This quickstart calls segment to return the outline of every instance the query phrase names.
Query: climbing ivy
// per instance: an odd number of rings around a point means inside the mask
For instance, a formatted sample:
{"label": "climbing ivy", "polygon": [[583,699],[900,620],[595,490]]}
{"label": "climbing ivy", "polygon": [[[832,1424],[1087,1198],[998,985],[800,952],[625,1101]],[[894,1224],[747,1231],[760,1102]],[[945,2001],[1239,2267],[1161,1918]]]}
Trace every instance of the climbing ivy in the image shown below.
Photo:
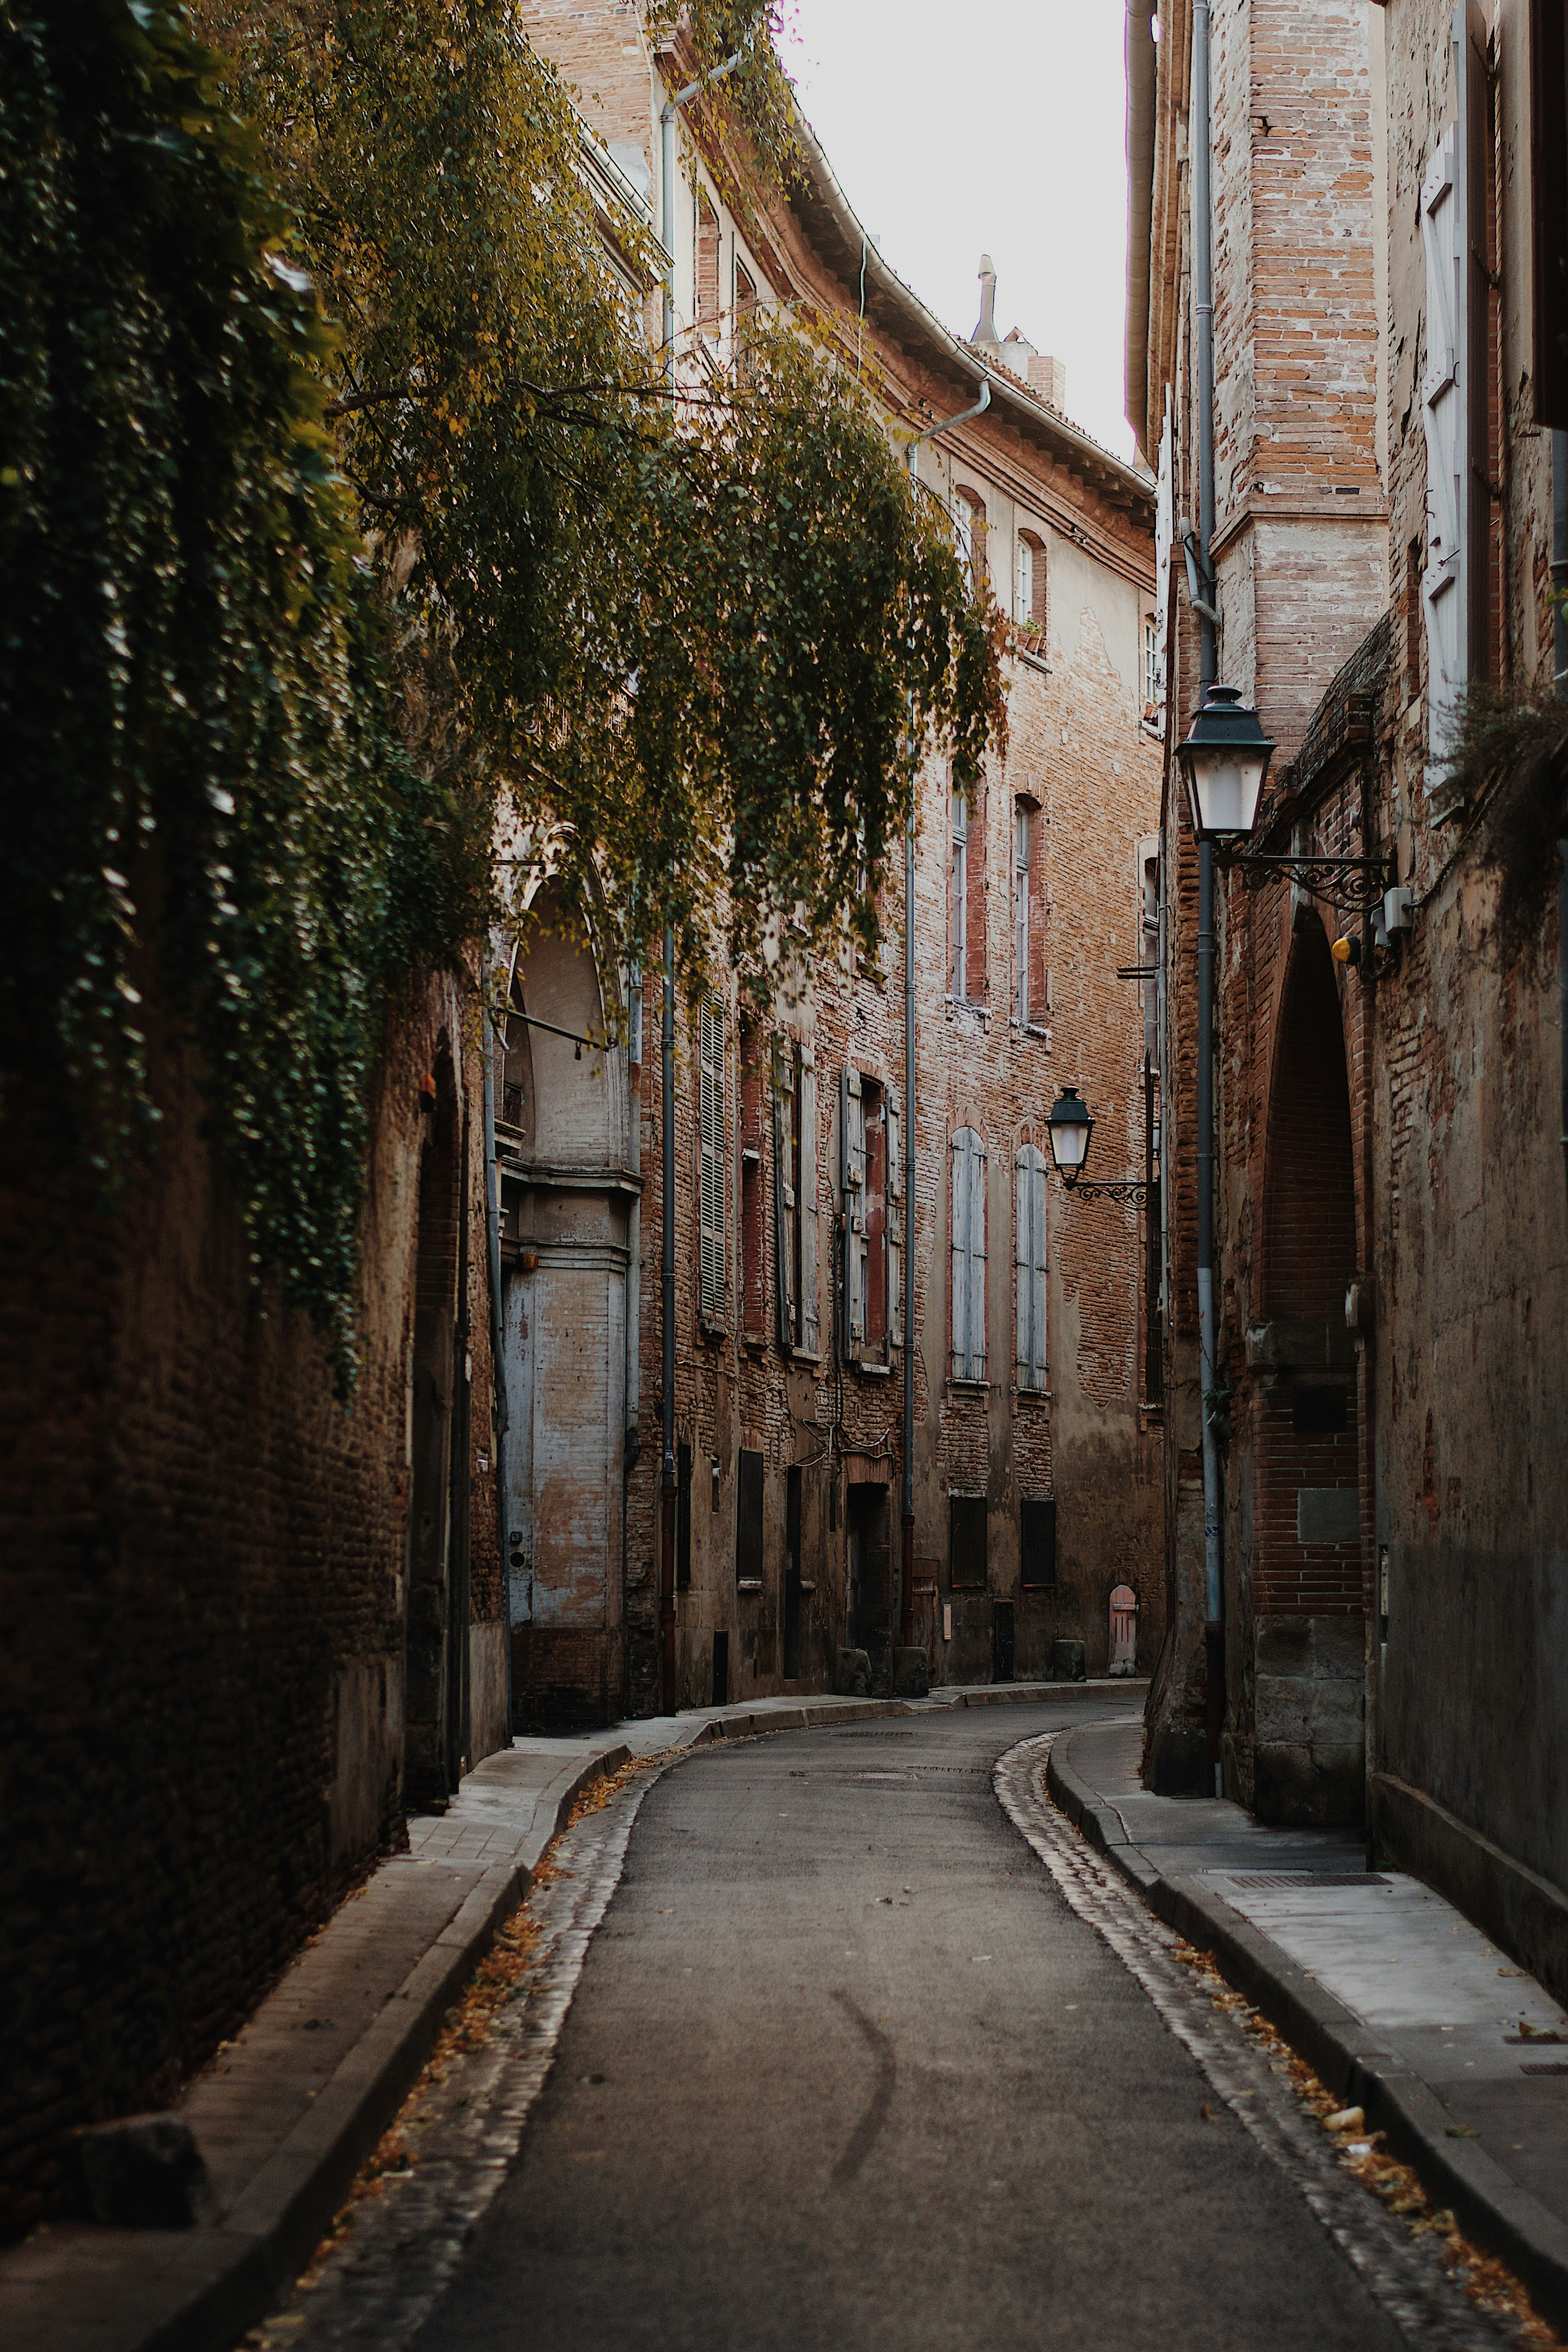
{"label": "climbing ivy", "polygon": [[[18,789],[0,901],[0,1077],[30,1082],[110,1187],[154,1125],[147,1012],[161,1005],[199,1047],[212,1131],[234,1174],[256,1261],[333,1332],[347,1368],[370,1083],[389,984],[416,959],[454,960],[489,918],[495,795],[595,906],[627,961],[672,926],[690,986],[723,954],[762,988],[781,936],[809,945],[847,917],[871,943],[883,864],[910,806],[909,733],[935,730],[964,782],[1001,729],[1000,616],[972,594],[940,513],[916,497],[883,420],[837,351],[832,321],[752,322],[743,366],[723,376],[682,353],[674,403],[633,281],[656,282],[652,244],[627,218],[616,277],[584,169],[583,130],[554,73],[489,0],[200,0],[204,47],[167,0],[0,0],[0,709]],[[795,122],[760,0],[700,0],[685,27],[701,60],[760,40],[721,90],[764,175],[787,168]]]}
{"label": "climbing ivy", "polygon": [[472,825],[447,780],[414,764],[389,724],[389,615],[363,555],[321,416],[337,349],[312,289],[283,253],[290,222],[268,189],[258,144],[224,105],[213,67],[174,10],[153,0],[0,0],[0,721],[7,749],[7,855],[0,869],[0,1081],[26,1087],[58,1149],[82,1148],[105,1197],[160,1119],[149,1065],[150,1022],[171,1019],[195,1040],[213,1138],[230,1166],[256,1263],[332,1332],[346,1377],[371,1067],[380,1039],[386,978],[417,955],[448,956],[473,919]]}

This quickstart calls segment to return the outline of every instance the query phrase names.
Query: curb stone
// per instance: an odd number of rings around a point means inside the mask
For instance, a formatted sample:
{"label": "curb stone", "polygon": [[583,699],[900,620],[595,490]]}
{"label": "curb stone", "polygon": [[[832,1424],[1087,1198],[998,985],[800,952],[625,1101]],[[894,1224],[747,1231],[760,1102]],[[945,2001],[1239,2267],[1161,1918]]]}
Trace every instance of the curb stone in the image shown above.
{"label": "curb stone", "polygon": [[1478,2143],[1447,2137],[1449,2112],[1426,2082],[1381,2045],[1372,2027],[1322,1987],[1229,1904],[1192,1876],[1164,1876],[1128,1838],[1119,1814],[1072,1769],[1070,1730],[1052,1745],[1045,1774],[1047,1792],[1059,1810],[1131,1885],[1163,1922],[1194,1946],[1211,1952],[1224,1977],[1281,2033],[1343,2105],[1361,2105],[1369,2128],[1384,2132],[1391,2153],[1416,2171],[1430,2194],[1450,2208],[1468,2238],[1504,2263],[1525,2285],[1542,2316],[1559,2333],[1568,2333],[1568,2225],[1517,2182]]}

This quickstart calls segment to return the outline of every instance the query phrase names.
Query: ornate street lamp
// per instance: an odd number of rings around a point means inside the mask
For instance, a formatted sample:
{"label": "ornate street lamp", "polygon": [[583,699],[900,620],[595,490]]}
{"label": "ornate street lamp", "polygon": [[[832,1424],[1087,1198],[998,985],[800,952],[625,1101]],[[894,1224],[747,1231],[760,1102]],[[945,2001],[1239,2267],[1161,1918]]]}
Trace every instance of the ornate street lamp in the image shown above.
{"label": "ornate street lamp", "polygon": [[1194,835],[1221,847],[1237,847],[1250,837],[1274,742],[1264,735],[1256,709],[1242,705],[1239,688],[1213,683],[1188,734],[1176,747],[1186,791]]}
{"label": "ornate street lamp", "polygon": [[1066,1187],[1082,1199],[1113,1199],[1141,1206],[1147,1202],[1149,1187],[1144,1181],[1122,1181],[1086,1184],[1080,1181],[1095,1121],[1075,1086],[1064,1086],[1046,1123],[1054,1164]]}

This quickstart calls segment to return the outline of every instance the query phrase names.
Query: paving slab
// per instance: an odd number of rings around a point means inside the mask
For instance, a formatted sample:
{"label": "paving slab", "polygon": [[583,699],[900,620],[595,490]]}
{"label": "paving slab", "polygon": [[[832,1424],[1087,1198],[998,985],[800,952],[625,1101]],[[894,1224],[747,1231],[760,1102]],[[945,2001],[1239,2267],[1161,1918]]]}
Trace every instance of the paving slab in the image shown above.
{"label": "paving slab", "polygon": [[1142,1722],[1132,1719],[1069,1730],[1058,1740],[1047,1772],[1049,1793],[1173,1927],[1214,1951],[1225,1973],[1288,2035],[1338,2095],[1358,2105],[1477,2237],[1515,2266],[1559,2328],[1568,2320],[1568,2011],[1437,1892],[1404,1873],[1368,1869],[1359,1831],[1272,1829],[1226,1799],[1158,1798],[1141,1786]]}
{"label": "paving slab", "polygon": [[408,1853],[386,1858],[308,1943],[242,2030],[185,2088],[177,2103],[202,2149],[215,2194],[212,2223],[184,2231],[130,2231],[63,2221],[0,2253],[0,2352],[221,2352],[266,2312],[308,2258],[425,2062],[447,2012],[588,1782],[627,1760],[724,1739],[976,1706],[1141,1695],[1145,1685],[1120,1682],[940,1687],[924,1700],[785,1696],[660,1717],[568,1737],[521,1737],[471,1771],[446,1811],[410,1821]]}

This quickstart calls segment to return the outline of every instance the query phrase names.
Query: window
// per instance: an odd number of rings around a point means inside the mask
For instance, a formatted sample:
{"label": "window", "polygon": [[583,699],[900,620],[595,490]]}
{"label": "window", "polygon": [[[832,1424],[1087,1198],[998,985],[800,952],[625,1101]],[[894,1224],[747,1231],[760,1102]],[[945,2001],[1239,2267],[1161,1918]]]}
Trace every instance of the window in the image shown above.
{"label": "window", "polygon": [[1020,530],[1016,541],[1014,621],[1036,648],[1044,650],[1047,619],[1047,557],[1043,541],[1032,530]]}
{"label": "window", "polygon": [[965,1126],[953,1137],[951,1214],[951,1282],[952,1375],[957,1381],[984,1381],[986,1376],[986,1149],[978,1132]]}
{"label": "window", "polygon": [[986,507],[979,494],[961,486],[956,490],[955,528],[961,559],[969,572],[977,593],[988,577],[988,529]]}
{"label": "window", "polygon": [[952,836],[949,881],[950,991],[955,1003],[984,1003],[985,991],[984,787],[977,784],[972,797],[956,789],[951,795]]}
{"label": "window", "polygon": [[752,373],[752,344],[747,331],[757,306],[756,286],[750,274],[737,257],[735,264],[733,341],[735,372],[740,383],[749,383]]}
{"label": "window", "polygon": [[1047,1334],[1047,1268],[1046,1162],[1041,1151],[1030,1143],[1018,1151],[1016,1166],[1016,1381],[1020,1390],[1042,1392],[1048,1388]]}
{"label": "window", "polygon": [[757,1032],[748,1024],[742,1024],[741,1043],[741,1124],[740,1189],[742,1328],[748,1338],[763,1339],[766,1332],[765,1295],[764,1133],[764,1081]]}
{"label": "window", "polygon": [[689,1590],[691,1582],[691,1511],[692,1449],[689,1442],[682,1441],[678,1444],[677,1479],[675,1585],[678,1591]]}
{"label": "window", "polygon": [[721,1327],[727,1307],[725,1192],[725,1039],[723,1007],[715,1001],[705,1001],[700,1011],[699,1240],[700,1316],[705,1327]]}
{"label": "window", "polygon": [[1142,692],[1143,716],[1149,719],[1156,719],[1163,699],[1158,633],[1154,617],[1146,616],[1142,626],[1143,668]]}
{"label": "window", "polygon": [[710,339],[717,336],[720,325],[720,230],[716,212],[705,190],[699,188],[696,193],[695,276],[696,321],[700,331]]}
{"label": "window", "polygon": [[899,1098],[893,1089],[847,1065],[841,1075],[841,1192],[843,1200],[840,1327],[842,1352],[847,1361],[888,1362],[892,1349],[901,1343],[901,1206],[903,1184]]}
{"label": "window", "polygon": [[774,1167],[779,1333],[781,1345],[814,1358],[819,1353],[817,1159],[815,1058],[813,1047],[782,1037],[774,1042]]}
{"label": "window", "polygon": [[760,1587],[763,1581],[764,1456],[760,1450],[742,1448],[739,1454],[736,1566],[737,1584]]}
{"label": "window", "polygon": [[1047,1007],[1046,950],[1047,937],[1044,861],[1044,814],[1033,800],[1020,797],[1015,804],[1014,882],[1015,936],[1015,1014],[1022,1028],[1043,1023]]}
{"label": "window", "polygon": [[984,1590],[987,1580],[987,1506],[984,1495],[952,1494],[950,1497],[950,1583],[952,1590]]}
{"label": "window", "polygon": [[1021,1501],[1021,1583],[1025,1589],[1049,1589],[1056,1584],[1056,1503],[1054,1498],[1025,1498]]}

